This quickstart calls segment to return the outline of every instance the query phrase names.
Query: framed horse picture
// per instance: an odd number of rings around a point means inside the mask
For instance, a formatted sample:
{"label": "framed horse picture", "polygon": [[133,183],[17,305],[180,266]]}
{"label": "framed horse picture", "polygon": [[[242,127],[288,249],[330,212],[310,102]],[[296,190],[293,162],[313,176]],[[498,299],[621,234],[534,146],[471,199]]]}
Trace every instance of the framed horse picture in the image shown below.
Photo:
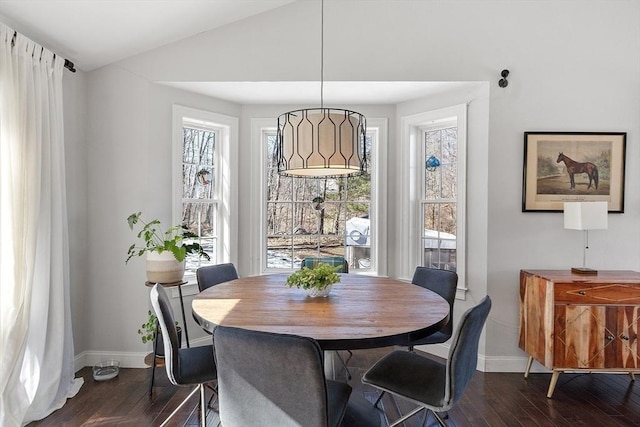
{"label": "framed horse picture", "polygon": [[587,201],[607,201],[609,212],[620,213],[624,212],[625,162],[626,133],[620,132],[611,133],[553,132],[524,132],[524,162],[522,208],[522,212],[533,211],[563,211],[564,202]]}

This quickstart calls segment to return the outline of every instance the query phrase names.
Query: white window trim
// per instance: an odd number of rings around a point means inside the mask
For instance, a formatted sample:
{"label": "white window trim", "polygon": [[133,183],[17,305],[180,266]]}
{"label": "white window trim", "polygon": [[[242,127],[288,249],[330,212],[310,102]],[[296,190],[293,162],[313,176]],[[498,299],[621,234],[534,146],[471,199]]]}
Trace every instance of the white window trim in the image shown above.
{"label": "white window trim", "polygon": [[[238,118],[174,104],[172,108],[172,140],[173,150],[172,211],[173,223],[180,221],[182,214],[182,171],[183,117],[200,120],[207,122],[218,128],[220,137],[215,150],[219,150],[220,162],[217,180],[221,185],[218,190],[219,200],[217,221],[219,228],[218,232],[219,238],[217,242],[217,263],[230,262],[237,263],[237,241],[238,231],[237,226],[238,198],[231,188],[237,188],[238,178],[238,134],[239,122]],[[190,283],[195,283],[195,275],[187,275],[184,280]]]}
{"label": "white window trim", "polygon": [[[387,212],[387,165],[382,160],[387,159],[388,135],[388,118],[367,118],[367,132],[372,131],[376,133],[377,141],[372,152],[376,166],[375,171],[375,176],[372,176],[372,198],[370,207],[372,220],[371,226],[374,243],[371,248],[372,268],[367,274],[387,276],[387,228],[386,224]],[[263,132],[277,129],[277,124],[275,118],[253,118],[251,122],[251,141],[252,147],[260,147],[260,150],[252,150],[257,154],[252,157],[251,170],[258,172],[254,178],[251,188],[251,206],[252,212],[260,212],[259,217],[251,221],[250,229],[252,238],[251,264],[251,271],[260,274],[267,273],[265,256],[266,236],[264,221],[266,201],[266,191],[264,183],[264,177],[266,173],[266,164],[265,159],[268,147],[263,142]]]}
{"label": "white window trim", "polygon": [[466,178],[467,126],[467,104],[453,106],[407,116],[401,118],[401,140],[402,154],[398,157],[400,171],[406,171],[402,176],[403,187],[409,189],[401,194],[401,218],[408,218],[400,226],[401,241],[400,248],[401,271],[403,276],[408,278],[412,277],[415,266],[422,264],[420,256],[422,243],[422,216],[420,212],[422,197],[421,191],[423,183],[424,157],[422,142],[424,130],[444,118],[457,116],[458,140],[458,148],[457,165],[458,171],[457,194],[456,254],[457,260],[457,271],[459,279],[456,295],[457,299],[465,300],[467,291],[466,278]]}

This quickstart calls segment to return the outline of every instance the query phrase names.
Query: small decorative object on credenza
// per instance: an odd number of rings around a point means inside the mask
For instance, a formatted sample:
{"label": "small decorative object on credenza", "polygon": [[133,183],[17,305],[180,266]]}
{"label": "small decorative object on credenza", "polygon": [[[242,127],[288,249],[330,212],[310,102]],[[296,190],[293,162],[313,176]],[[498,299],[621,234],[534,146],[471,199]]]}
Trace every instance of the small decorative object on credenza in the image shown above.
{"label": "small decorative object on credenza", "polygon": [[608,225],[607,219],[608,209],[608,203],[605,200],[596,202],[564,202],[564,229],[583,230],[584,245],[583,252],[583,263],[582,267],[572,267],[571,272],[578,274],[597,275],[597,270],[586,267],[586,254],[589,247],[589,230],[602,229],[607,229]]}

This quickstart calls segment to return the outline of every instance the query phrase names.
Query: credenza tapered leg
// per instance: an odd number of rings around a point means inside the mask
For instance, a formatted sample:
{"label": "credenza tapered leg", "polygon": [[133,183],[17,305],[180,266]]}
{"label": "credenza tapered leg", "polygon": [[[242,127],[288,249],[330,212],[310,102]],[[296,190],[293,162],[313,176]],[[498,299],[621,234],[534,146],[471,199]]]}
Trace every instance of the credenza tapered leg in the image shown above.
{"label": "credenza tapered leg", "polygon": [[557,370],[553,370],[553,372],[548,391],[547,396],[549,398],[551,398],[558,380],[559,376],[562,371]]}
{"label": "credenza tapered leg", "polygon": [[524,374],[524,378],[527,379],[532,365],[533,359],[533,358],[531,355],[528,360]]}

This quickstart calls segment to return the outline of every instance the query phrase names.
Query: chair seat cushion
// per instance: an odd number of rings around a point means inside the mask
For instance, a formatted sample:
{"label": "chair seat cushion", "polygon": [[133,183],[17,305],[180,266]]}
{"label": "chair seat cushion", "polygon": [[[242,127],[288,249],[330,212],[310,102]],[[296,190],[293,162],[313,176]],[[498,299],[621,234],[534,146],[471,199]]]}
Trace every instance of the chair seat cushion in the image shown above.
{"label": "chair seat cushion", "polygon": [[336,381],[327,380],[327,400],[328,404],[329,426],[338,426],[340,425],[345,414],[349,397],[353,389],[348,384]]}
{"label": "chair seat cushion", "polygon": [[446,378],[446,365],[411,352],[396,350],[385,356],[364,374],[362,380],[364,384],[372,385],[385,391],[395,394],[433,410],[438,410],[445,406],[445,398],[444,394]]}
{"label": "chair seat cushion", "polygon": [[216,380],[217,374],[216,366],[214,360],[213,349],[213,345],[207,345],[198,347],[184,348],[179,349],[178,354],[178,376],[175,380],[180,384],[189,385],[210,382]]}

